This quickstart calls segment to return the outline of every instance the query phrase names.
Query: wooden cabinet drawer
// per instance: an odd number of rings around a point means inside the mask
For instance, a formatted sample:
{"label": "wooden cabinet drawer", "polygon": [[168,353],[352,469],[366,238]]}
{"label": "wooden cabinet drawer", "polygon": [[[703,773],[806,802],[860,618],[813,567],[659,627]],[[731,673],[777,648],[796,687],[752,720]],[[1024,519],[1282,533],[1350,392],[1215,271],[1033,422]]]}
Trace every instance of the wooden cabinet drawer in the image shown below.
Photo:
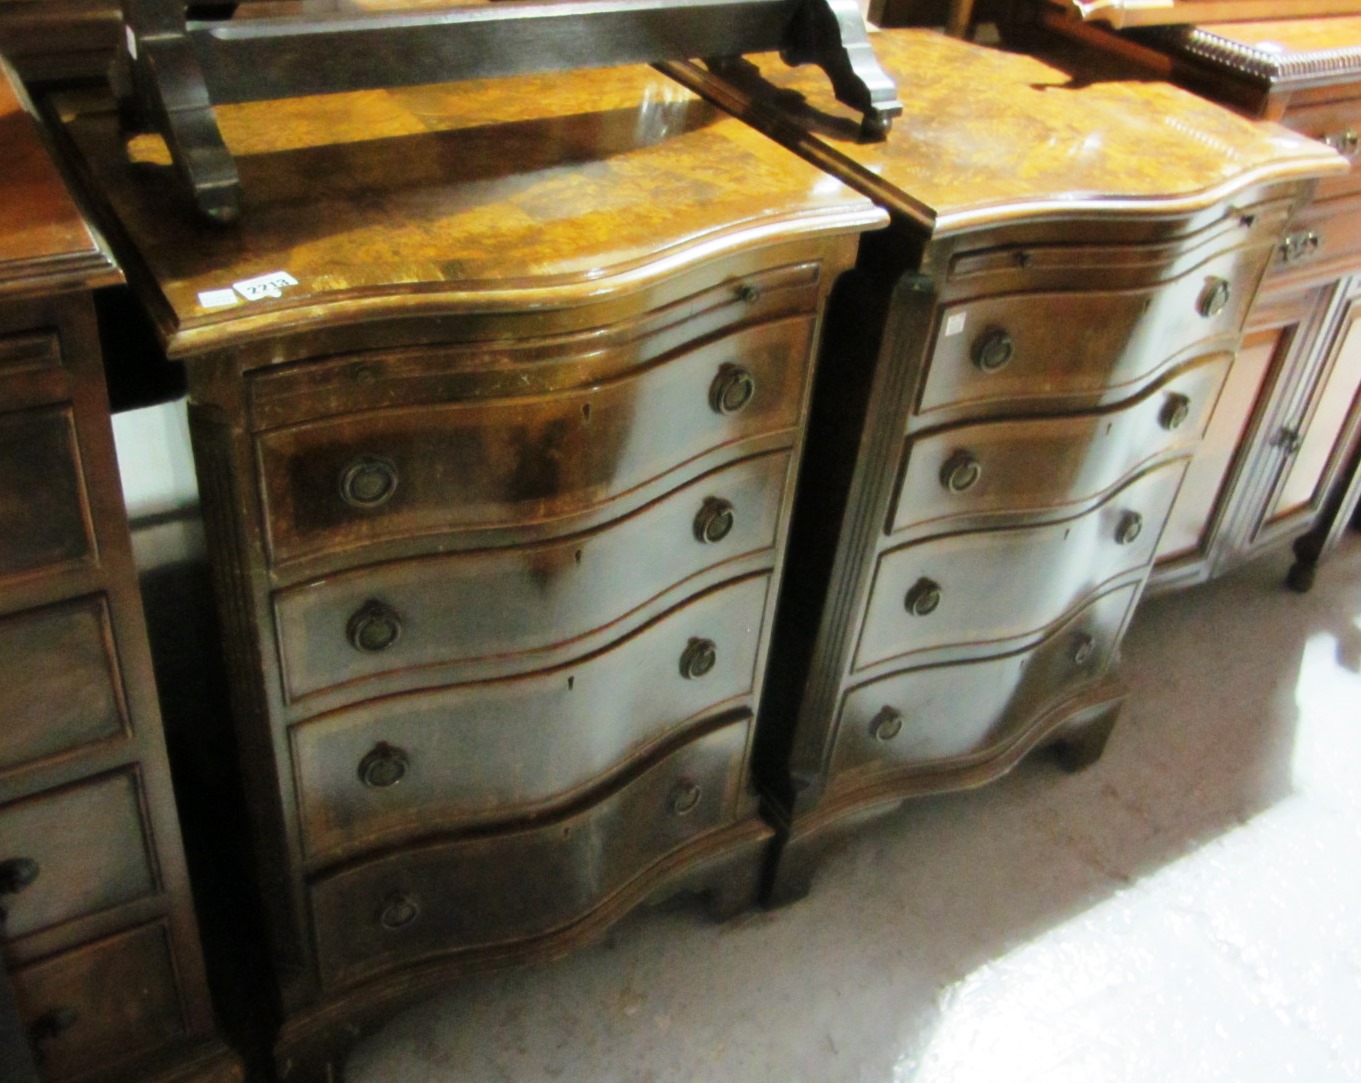
{"label": "wooden cabinet drawer", "polygon": [[[428,667],[483,658],[527,655],[599,633],[649,602],[692,587],[694,578],[735,558],[774,547],[790,455],[783,452],[754,457],[706,476],[633,515],[595,531],[546,544],[425,558],[331,576],[277,594],[275,604],[286,691],[291,701],[350,682],[349,701],[371,694],[364,680],[388,674],[382,691],[396,691],[431,683]],[[522,668],[537,668],[531,657]]]}
{"label": "wooden cabinet drawer", "polygon": [[964,663],[912,669],[860,686],[847,694],[841,713],[831,773],[866,769],[873,772],[899,770],[917,765],[936,766],[1004,748],[1040,719],[1047,708],[1103,673],[1118,642],[1137,591],[1137,584],[1128,584],[1099,597],[1035,645],[1021,651]]}
{"label": "wooden cabinet drawer", "polygon": [[10,377],[59,368],[62,362],[60,339],[56,330],[49,328],[37,328],[20,332],[0,334],[0,386]]}
{"label": "wooden cabinet drawer", "polygon": [[940,315],[930,367],[917,409],[922,415],[949,406],[1097,395],[1132,390],[1217,337],[1238,335],[1264,267],[1274,250],[1275,237],[1254,229],[1250,241],[1213,256],[1170,281],[1122,291],[1093,290],[1011,294],[974,298],[945,306]]}
{"label": "wooden cabinet drawer", "polygon": [[[751,694],[769,576],[758,576],[700,597],[606,651],[570,665],[518,679],[484,682],[369,704],[295,726],[291,733],[300,797],[302,838],[309,858],[328,858],[438,829],[533,812],[549,804],[564,803],[612,771],[660,746],[685,724],[734,705]],[[682,659],[694,643],[712,644],[712,668],[693,677],[683,676]]]}
{"label": "wooden cabinet drawer", "polygon": [[170,1043],[184,1033],[185,1027],[167,931],[161,924],[148,924],[23,967],[13,974],[20,1013],[42,1057],[42,1078],[49,1083],[92,1076],[115,1075],[118,1065]]}
{"label": "wooden cabinet drawer", "polygon": [[1282,121],[1286,127],[1329,144],[1349,161],[1353,168],[1346,173],[1324,177],[1319,181],[1315,199],[1320,200],[1330,199],[1336,196],[1361,191],[1361,176],[1355,166],[1361,159],[1361,96],[1311,105],[1296,105],[1290,108]]}
{"label": "wooden cabinet drawer", "polygon": [[95,547],[87,496],[79,465],[80,459],[70,406],[38,408],[0,416],[0,578],[94,559]]}
{"label": "wooden cabinet drawer", "polygon": [[890,530],[930,524],[937,527],[1014,512],[1034,512],[1080,505],[1110,491],[1138,469],[1180,449],[1193,447],[1200,440],[1232,359],[1227,355],[1214,355],[1182,369],[1138,397],[1103,412],[1023,420],[984,422],[935,431],[909,442]]}
{"label": "wooden cabinet drawer", "polygon": [[750,720],[732,722],[690,742],[588,806],[527,828],[410,849],[320,879],[311,891],[320,972],[331,989],[380,970],[439,954],[526,940],[575,923],[675,849],[733,821],[742,786]]}
{"label": "wooden cabinet drawer", "polygon": [[1148,565],[1185,470],[1184,459],[1154,469],[1121,488],[1099,506],[1078,517],[1031,527],[985,531],[937,537],[891,550],[881,556],[854,664],[855,671],[892,658],[935,647],[987,643],[1035,632],[1055,622],[1106,581]]}
{"label": "wooden cabinet drawer", "polygon": [[116,738],[128,732],[128,720],[107,607],[104,596],[92,596],[0,618],[0,659],[4,659],[4,676],[0,686],[0,773],[95,742]]}
{"label": "wooden cabinet drawer", "polygon": [[668,360],[595,385],[551,395],[444,403],[371,412],[298,425],[260,435],[258,445],[269,551],[276,563],[317,552],[454,529],[517,526],[548,522],[604,505],[710,451],[751,437],[791,429],[799,419],[813,318],[799,317],[753,326]]}
{"label": "wooden cabinet drawer", "polygon": [[157,887],[141,812],[140,794],[134,772],[110,775],[0,806],[0,866],[22,873],[29,885],[2,900],[6,915],[5,932],[12,939],[154,893]]}

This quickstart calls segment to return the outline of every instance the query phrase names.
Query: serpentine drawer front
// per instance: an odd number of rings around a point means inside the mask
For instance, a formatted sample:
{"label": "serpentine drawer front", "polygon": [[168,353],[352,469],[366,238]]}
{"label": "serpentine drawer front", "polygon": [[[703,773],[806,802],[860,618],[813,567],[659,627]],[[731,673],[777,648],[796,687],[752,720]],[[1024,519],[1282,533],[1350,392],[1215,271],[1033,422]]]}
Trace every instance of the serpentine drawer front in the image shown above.
{"label": "serpentine drawer front", "polygon": [[[137,277],[133,287],[188,373],[192,437],[232,688],[282,1014],[274,1058],[289,1083],[332,1083],[348,1043],[406,1003],[486,968],[559,955],[594,938],[641,900],[684,892],[705,897],[720,916],[754,903],[775,831],[762,817],[750,766],[825,305],[864,231],[888,220],[873,204],[650,68],[613,67],[540,79],[512,79],[228,107],[218,112],[238,163],[290,161],[243,181],[248,207],[231,233],[205,234],[197,222],[166,211],[165,170],[130,160],[112,108],[71,99],[67,130]],[[235,284],[278,282],[277,295],[246,302]]]}
{"label": "serpentine drawer front", "polygon": [[112,259],[81,216],[47,154],[47,142],[10,81],[11,69],[0,60],[0,578],[0,945],[19,1018],[45,1083],[240,1083],[242,1064],[217,1040],[187,877],[115,453],[92,293],[122,281]]}
{"label": "serpentine drawer front", "polygon": [[327,985],[338,985],[424,956],[541,935],[579,921],[650,866],[659,863],[678,848],[730,823],[738,813],[743,757],[750,735],[749,718],[699,737],[607,795],[593,799],[588,806],[513,833],[412,849],[320,879],[310,895],[318,920],[320,965]]}
{"label": "serpentine drawer front", "polygon": [[[649,751],[680,731],[751,694],[761,626],[752,617],[765,609],[769,576],[759,576],[703,595],[599,654],[527,677],[467,685],[325,715],[293,728],[293,745],[299,776],[304,844],[318,859],[333,858],[338,848],[366,849],[434,828],[474,824],[563,804],[605,774]],[[699,645],[708,647],[707,669],[699,674],[685,666]]]}
{"label": "serpentine drawer front", "polygon": [[822,849],[839,833],[915,795],[975,786],[1001,775],[1031,749],[1053,744],[1068,767],[1097,759],[1126,693],[1117,668],[1119,639],[1148,574],[1165,524],[1225,386],[1253,299],[1300,199],[1304,181],[1336,167],[1336,154],[1287,132],[1266,130],[1157,80],[1122,80],[1071,55],[1044,57],[979,47],[926,31],[882,30],[874,50],[892,76],[915,89],[885,141],[860,142],[839,105],[812,78],[767,56],[719,74],[688,61],[665,66],[675,77],[871,196],[894,215],[889,230],[864,237],[852,285],[837,292],[824,349],[848,376],[816,385],[811,425],[822,477],[807,471],[791,549],[797,563],[783,598],[771,669],[805,677],[766,684],[763,718],[794,717],[793,730],[758,730],[755,774],[782,830],[770,896],[781,901],[805,892]]}

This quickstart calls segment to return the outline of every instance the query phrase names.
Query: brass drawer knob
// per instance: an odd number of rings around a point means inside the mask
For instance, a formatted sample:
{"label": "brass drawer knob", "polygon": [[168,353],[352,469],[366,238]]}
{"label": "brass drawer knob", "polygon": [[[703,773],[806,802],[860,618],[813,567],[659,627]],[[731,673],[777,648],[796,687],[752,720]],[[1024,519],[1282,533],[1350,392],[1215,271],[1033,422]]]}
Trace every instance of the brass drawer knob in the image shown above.
{"label": "brass drawer knob", "polygon": [[672,788],[667,801],[667,811],[674,816],[681,817],[693,812],[698,805],[702,795],[701,787],[693,781],[688,779],[682,779]]}
{"label": "brass drawer knob", "polygon": [[401,636],[402,626],[399,616],[392,608],[377,600],[370,600],[351,616],[347,626],[347,637],[355,649],[368,653],[376,653],[390,648]]}
{"label": "brass drawer knob", "polygon": [[374,509],[388,502],[395,493],[398,483],[398,472],[395,464],[389,459],[380,456],[364,455],[353,460],[342,471],[339,483],[342,499],[350,506],[362,509]]}
{"label": "brass drawer knob", "polygon": [[735,513],[733,505],[729,501],[719,498],[710,497],[705,499],[701,508],[694,520],[694,536],[702,543],[716,543],[723,540],[731,531],[735,523]]}
{"label": "brass drawer knob", "polygon": [[1096,641],[1092,635],[1085,633],[1080,633],[1075,637],[1072,658],[1073,664],[1080,667],[1087,665],[1093,658],[1096,648]]}
{"label": "brass drawer knob", "polygon": [[952,493],[962,493],[973,487],[981,479],[982,467],[978,460],[972,453],[965,451],[957,451],[947,460],[942,468],[940,476],[941,484]]}
{"label": "brass drawer knob", "polygon": [[716,664],[716,646],[713,641],[703,638],[691,638],[680,658],[680,672],[685,679],[698,679],[708,674]]}
{"label": "brass drawer knob", "polygon": [[1361,147],[1361,138],[1353,128],[1348,128],[1343,131],[1328,134],[1322,137],[1321,141],[1346,157],[1355,157]]}
{"label": "brass drawer knob", "polygon": [[412,896],[397,892],[390,895],[384,900],[378,915],[379,924],[392,931],[412,924],[420,914],[420,905]]}
{"label": "brass drawer knob", "polygon": [[362,758],[358,767],[358,775],[364,785],[376,789],[388,788],[397,784],[405,777],[409,764],[409,758],[403,750],[380,741],[375,747]]}
{"label": "brass drawer knob", "polygon": [[874,717],[870,722],[869,731],[873,738],[882,742],[888,742],[898,736],[902,729],[903,719],[901,712],[889,706],[884,706]]}
{"label": "brass drawer knob", "polygon": [[922,577],[910,588],[905,597],[905,608],[912,616],[927,616],[937,609],[942,599],[942,592],[939,584],[928,578]]}
{"label": "brass drawer knob", "polygon": [[1207,281],[1201,292],[1197,305],[1201,317],[1212,318],[1220,314],[1226,307],[1229,301],[1231,293],[1231,287],[1228,281],[1220,277],[1212,276]]}
{"label": "brass drawer knob", "polygon": [[1143,519],[1141,514],[1135,511],[1127,511],[1122,514],[1116,528],[1115,539],[1118,545],[1128,545],[1134,542],[1141,534],[1143,527]]}
{"label": "brass drawer knob", "polygon": [[1176,430],[1188,419],[1190,412],[1190,399],[1185,395],[1173,392],[1168,394],[1159,415],[1159,423],[1162,428],[1168,431]]}
{"label": "brass drawer knob", "polygon": [[1005,330],[993,328],[984,332],[975,342],[972,351],[972,359],[977,368],[986,373],[993,373],[1005,367],[1013,358],[1015,349],[1012,337]]}
{"label": "brass drawer knob", "polygon": [[739,365],[723,365],[711,384],[709,398],[710,406],[717,413],[724,415],[736,414],[746,407],[754,396],[756,386],[754,378],[748,370]]}
{"label": "brass drawer knob", "polygon": [[755,283],[742,283],[736,287],[736,293],[739,300],[745,304],[753,304],[761,298],[761,290]]}

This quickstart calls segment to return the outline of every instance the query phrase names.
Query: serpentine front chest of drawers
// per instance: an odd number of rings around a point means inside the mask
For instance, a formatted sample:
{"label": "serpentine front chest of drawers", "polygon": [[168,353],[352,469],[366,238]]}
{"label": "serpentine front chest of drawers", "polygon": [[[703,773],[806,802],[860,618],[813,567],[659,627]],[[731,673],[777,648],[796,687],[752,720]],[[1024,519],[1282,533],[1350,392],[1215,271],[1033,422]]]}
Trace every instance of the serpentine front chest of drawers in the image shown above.
{"label": "serpentine front chest of drawers", "polygon": [[914,92],[885,144],[860,144],[841,110],[805,74],[770,63],[729,66],[719,75],[692,64],[668,66],[676,76],[873,197],[895,215],[891,230],[868,236],[830,311],[826,355],[864,362],[821,369],[810,433],[821,470],[804,478],[791,547],[789,582],[774,670],[808,675],[803,687],[771,683],[763,711],[796,722],[763,730],[756,763],[770,806],[786,827],[775,897],[803,892],[819,847],[841,827],[916,794],[974,785],[994,777],[1041,743],[1057,743],[1072,767],[1098,756],[1125,693],[1115,671],[1118,646],[1240,339],[1245,313],[1308,178],[1343,165],[1329,149],[1280,130],[1270,132],[1165,84],[1120,80],[1117,72],[1007,54],[921,31],[884,31],[873,39],[881,63]]}
{"label": "serpentine front chest of drawers", "polygon": [[229,233],[197,224],[151,140],[122,145],[111,112],[78,115],[66,125],[131,276],[173,355],[188,365],[196,456],[234,682],[243,759],[254,810],[285,1021],[276,1055],[282,1075],[331,1078],[338,1044],[400,1002],[458,973],[566,951],[646,897],[683,889],[710,892],[723,910],[753,899],[771,832],[760,818],[748,764],[824,300],[864,230],[887,222],[882,210],[648,68],[555,77],[369,93],[218,110],[246,192],[242,222]]}
{"label": "serpentine front chest of drawers", "polygon": [[113,445],[91,290],[121,280],[112,260],[78,214],[4,65],[0,63],[0,399],[0,932],[15,1003],[42,1080],[114,1083],[227,1083],[241,1078],[240,1063],[217,1041],[206,987]]}

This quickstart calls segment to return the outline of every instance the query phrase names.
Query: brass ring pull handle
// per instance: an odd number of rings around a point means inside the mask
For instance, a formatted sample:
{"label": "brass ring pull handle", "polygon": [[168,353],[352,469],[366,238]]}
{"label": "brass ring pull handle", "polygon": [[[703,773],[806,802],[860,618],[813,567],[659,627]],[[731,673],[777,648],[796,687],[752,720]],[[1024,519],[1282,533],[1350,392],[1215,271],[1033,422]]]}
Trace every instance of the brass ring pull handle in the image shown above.
{"label": "brass ring pull handle", "polygon": [[[6,860],[0,863],[0,897],[19,894],[37,880],[40,872],[40,866],[34,859],[21,857]],[[0,904],[0,926],[7,916],[7,908]]]}
{"label": "brass ring pull handle", "polygon": [[61,1006],[49,1010],[38,1016],[29,1027],[29,1039],[34,1051],[35,1060],[40,1064],[45,1060],[45,1045],[59,1039],[80,1021],[80,1013],[70,1006]]}
{"label": "brass ring pull handle", "polygon": [[942,591],[938,583],[926,577],[922,577],[910,588],[905,597],[904,604],[907,611],[914,616],[928,616],[937,609],[942,599]]}
{"label": "brass ring pull handle", "polygon": [[970,489],[981,479],[982,467],[978,460],[972,453],[965,451],[957,451],[947,460],[941,469],[940,478],[941,484],[951,493],[963,493]]}
{"label": "brass ring pull handle", "polygon": [[375,653],[383,651],[394,645],[401,636],[402,628],[400,617],[392,608],[377,600],[370,600],[352,615],[347,624],[347,636],[354,649],[367,653]]}
{"label": "brass ring pull handle", "polygon": [[1080,667],[1086,665],[1093,659],[1096,648],[1096,641],[1092,635],[1085,633],[1081,633],[1075,638],[1072,658],[1073,664]]}
{"label": "brass ring pull handle", "polygon": [[389,501],[397,490],[399,477],[396,465],[392,460],[377,455],[363,455],[353,460],[342,470],[339,481],[340,494],[345,503],[356,508],[368,510],[380,507]]}
{"label": "brass ring pull handle", "polygon": [[362,758],[358,766],[358,776],[363,783],[370,788],[379,789],[388,788],[397,784],[405,777],[409,764],[409,758],[405,751],[380,741],[375,747]]}
{"label": "brass ring pull handle", "polygon": [[715,412],[726,416],[738,413],[748,405],[754,396],[756,386],[754,378],[748,370],[739,365],[725,364],[720,369],[711,384],[709,398],[711,409]]}
{"label": "brass ring pull handle", "polygon": [[378,915],[378,921],[386,929],[395,930],[408,926],[417,919],[420,913],[420,906],[416,899],[409,895],[396,891],[384,900]]}
{"label": "brass ring pull handle", "polygon": [[701,787],[693,781],[688,779],[682,779],[672,789],[667,800],[667,809],[670,814],[677,817],[683,817],[694,811],[701,799],[702,793]]}
{"label": "brass ring pull handle", "polygon": [[901,712],[889,706],[884,706],[874,717],[870,722],[869,731],[873,738],[882,742],[888,742],[898,736],[902,729],[903,719]]}
{"label": "brass ring pull handle", "polygon": [[1212,318],[1218,315],[1227,307],[1231,294],[1231,287],[1228,281],[1220,277],[1212,276],[1207,280],[1206,284],[1202,290],[1197,303],[1197,309],[1200,315],[1205,318]]}
{"label": "brass ring pull handle", "polygon": [[712,640],[701,638],[691,638],[682,653],[679,667],[682,676],[687,679],[698,679],[708,674],[717,663],[716,646]]}
{"label": "brass ring pull handle", "polygon": [[1167,394],[1164,404],[1159,414],[1159,423],[1162,428],[1168,431],[1173,431],[1179,428],[1189,418],[1191,401],[1188,397],[1182,394],[1173,392]]}
{"label": "brass ring pull handle", "polygon": [[1143,527],[1143,519],[1141,514],[1135,511],[1127,511],[1122,514],[1116,527],[1115,540],[1117,544],[1123,546],[1131,544],[1141,535]]}
{"label": "brass ring pull handle", "polygon": [[705,499],[701,508],[695,518],[693,528],[696,539],[702,543],[710,544],[722,541],[731,531],[735,523],[735,513],[733,505],[729,501],[719,498],[710,497]]}
{"label": "brass ring pull handle", "polygon": [[972,351],[972,360],[976,367],[985,373],[994,373],[1006,366],[1014,357],[1015,347],[1013,339],[1006,331],[999,328],[991,328],[986,331],[975,341]]}

